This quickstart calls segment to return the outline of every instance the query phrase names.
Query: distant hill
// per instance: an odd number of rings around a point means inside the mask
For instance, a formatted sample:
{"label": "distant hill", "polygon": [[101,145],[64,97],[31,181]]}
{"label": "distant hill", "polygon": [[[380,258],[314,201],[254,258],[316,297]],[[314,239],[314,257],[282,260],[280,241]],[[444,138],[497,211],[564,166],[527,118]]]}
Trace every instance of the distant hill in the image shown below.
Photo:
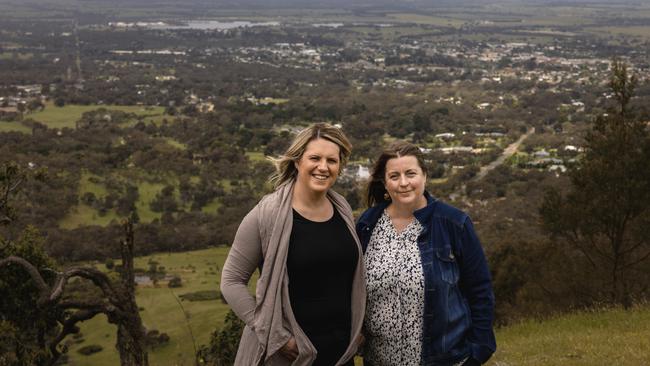
{"label": "distant hill", "polygon": [[453,7],[458,8],[485,5],[536,5],[547,4],[551,6],[563,6],[579,4],[601,5],[605,6],[615,4],[622,5],[629,4],[638,6],[640,2],[633,2],[629,0],[613,0],[609,1],[597,0],[501,0],[497,1],[483,0],[400,0],[396,1],[386,0],[190,0],[182,2],[167,0],[112,0],[109,4],[104,0],[1,0],[0,5],[10,5],[20,8],[50,10],[86,12],[96,10],[109,10],[111,14],[130,9],[140,9],[144,7],[150,7],[158,10],[162,9],[175,10],[180,15],[186,15],[188,11],[228,9],[244,9],[255,10],[264,9],[311,8],[320,9],[343,8],[347,9],[362,8],[382,8],[386,10],[405,9],[416,9],[420,8],[427,9],[434,7]]}
{"label": "distant hill", "polygon": [[[79,25],[105,23],[112,20],[143,20],[213,18],[220,17],[281,16],[292,15],[297,17],[308,16],[323,16],[319,12],[330,13],[343,12],[370,17],[387,12],[430,13],[439,10],[446,12],[453,11],[503,14],[507,13],[526,14],[545,8],[575,7],[609,11],[614,9],[634,12],[647,6],[638,2],[634,3],[629,0],[614,0],[606,2],[602,0],[500,0],[496,1],[484,0],[285,0],[190,0],[182,2],[167,0],[0,0],[0,21],[23,19],[35,20],[40,19],[75,19]],[[309,13],[316,10],[316,14]]]}

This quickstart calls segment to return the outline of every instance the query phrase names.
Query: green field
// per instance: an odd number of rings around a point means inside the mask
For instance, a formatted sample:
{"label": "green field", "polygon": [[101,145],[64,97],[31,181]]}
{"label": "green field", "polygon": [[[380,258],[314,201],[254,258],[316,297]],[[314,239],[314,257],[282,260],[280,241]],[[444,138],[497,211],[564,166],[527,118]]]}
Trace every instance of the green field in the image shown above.
{"label": "green field", "polygon": [[171,138],[164,138],[164,141],[171,146],[177,149],[185,151],[186,149],[187,151],[187,145],[176,140]]}
{"label": "green field", "polygon": [[[133,172],[137,177],[130,177],[117,174],[113,177],[121,181],[128,179],[130,182],[138,187],[138,199],[135,204],[140,222],[147,223],[161,218],[162,213],[152,211],[149,204],[154,200],[156,196],[164,187],[166,183],[150,182],[147,176],[137,176],[137,172]],[[115,209],[111,209],[103,216],[99,214],[99,211],[88,205],[80,202],[59,222],[60,227],[67,229],[73,229],[82,226],[94,225],[105,226],[111,223],[112,219],[119,219]],[[105,179],[87,172],[82,172],[79,185],[78,196],[81,197],[88,192],[93,193],[98,200],[104,199],[108,192],[104,183]],[[175,179],[170,178],[168,183],[177,187],[178,183]]]}
{"label": "green field", "polygon": [[441,26],[446,26],[459,27],[465,23],[463,20],[426,15],[421,14],[409,13],[395,13],[391,14],[388,14],[387,20],[395,20],[399,22],[411,22],[419,24],[423,24]]}
{"label": "green field", "polygon": [[[138,187],[138,199],[134,202],[141,223],[149,223],[162,217],[162,213],[151,210],[150,204],[166,185],[171,185],[176,188],[174,195],[178,204],[179,210],[191,211],[191,203],[181,203],[178,191],[179,183],[178,178],[174,176],[155,176],[134,168],[116,172],[107,177],[101,177],[84,170],[81,174],[78,191],[78,198],[82,197],[87,193],[93,193],[98,201],[104,200],[109,192],[105,184],[108,179],[114,179],[122,183],[128,182]],[[114,220],[121,219],[115,208],[107,210],[105,214],[101,215],[98,209],[80,201],[66,215],[59,223],[60,227],[66,229],[74,229],[79,227],[92,225],[107,226]],[[214,199],[201,209],[202,213],[214,214],[221,205],[220,199]],[[185,145],[171,139],[165,139],[163,144],[166,148],[183,149]],[[231,181],[224,178],[221,182],[226,192],[231,192],[232,188]],[[264,162],[262,153],[251,153],[255,156],[250,159],[257,158]],[[199,177],[192,177],[191,182],[199,185]]]}
{"label": "green field", "polygon": [[520,365],[524,366],[531,365],[558,366],[562,365],[585,366],[606,365],[633,366],[650,364],[650,307],[646,306],[627,311],[620,309],[580,312],[540,322],[532,320],[498,330],[497,335],[498,351],[488,364],[494,366]]}
{"label": "green field", "polygon": [[15,59],[16,60],[27,60],[33,58],[34,54],[32,53],[28,53],[8,52],[0,52],[0,60],[11,60]]}
{"label": "green field", "polygon": [[19,132],[27,134],[31,134],[32,130],[30,127],[24,125],[20,122],[6,122],[0,121],[0,133],[5,132]]}
{"label": "green field", "polygon": [[97,210],[85,204],[78,204],[59,222],[59,226],[64,229],[74,229],[83,226],[95,225],[102,226],[107,226],[114,220],[120,220],[114,209],[109,211],[103,216],[99,214]]}
{"label": "green field", "polygon": [[[102,108],[109,110],[120,111],[136,114],[139,118],[130,120],[122,125],[122,127],[132,127],[140,120],[145,123],[152,123],[159,126],[163,123],[163,120],[172,121],[175,119],[164,114],[164,108],[157,106],[141,106],[133,105],[129,106],[107,105],[66,105],[62,107],[57,107],[51,102],[46,102],[44,110],[23,115],[25,119],[32,119],[48,126],[48,128],[75,128],[77,122],[85,112],[93,111]],[[13,131],[25,133],[31,133],[31,128],[24,125],[19,122],[0,122],[0,133]],[[167,143],[176,148],[181,149],[186,149],[186,145],[168,138]]]}
{"label": "green field", "polygon": [[157,219],[161,219],[162,213],[160,212],[155,212],[151,210],[149,206],[151,202],[155,199],[156,194],[160,192],[164,188],[164,184],[158,183],[140,182],[138,185],[139,198],[136,204],[136,208],[141,221],[142,222],[150,222],[157,218]]}
{"label": "green field", "polygon": [[75,128],[75,124],[81,117],[84,112],[92,111],[102,108],[109,110],[119,110],[129,113],[133,113],[140,116],[146,116],[154,121],[162,117],[164,111],[164,107],[152,106],[127,106],[105,105],[66,105],[62,107],[56,107],[51,102],[46,104],[45,110],[26,115],[25,118],[30,118],[45,124],[50,128]]}
{"label": "green field", "polygon": [[602,37],[607,37],[612,36],[619,37],[624,36],[633,37],[637,37],[642,39],[646,41],[650,40],[650,27],[638,26],[626,26],[608,27],[602,26],[604,27],[586,27],[585,31],[589,32]]}
{"label": "green field", "polygon": [[[211,290],[218,290],[219,286],[221,269],[229,248],[221,247],[182,253],[162,253],[135,259],[136,268],[148,268],[148,262],[152,258],[165,268],[167,273],[179,275],[184,285],[180,288],[169,289],[163,282],[156,287],[137,287],[137,304],[143,308],[141,315],[145,326],[149,329],[156,329],[171,336],[169,344],[151,351],[149,357],[150,365],[193,365],[194,348],[191,334],[195,337],[197,346],[208,343],[210,334],[221,325],[229,307],[219,300],[199,301],[181,301],[189,320],[185,320],[183,312],[176,299],[180,295],[196,291]],[[81,325],[84,342],[72,345],[69,352],[71,365],[115,366],[119,364],[119,357],[114,348],[116,336],[116,327],[107,323],[105,317],[97,317]],[[79,348],[91,344],[97,344],[103,346],[103,351],[90,356],[84,356],[76,352]],[[98,268],[104,269],[103,264],[97,264]]]}

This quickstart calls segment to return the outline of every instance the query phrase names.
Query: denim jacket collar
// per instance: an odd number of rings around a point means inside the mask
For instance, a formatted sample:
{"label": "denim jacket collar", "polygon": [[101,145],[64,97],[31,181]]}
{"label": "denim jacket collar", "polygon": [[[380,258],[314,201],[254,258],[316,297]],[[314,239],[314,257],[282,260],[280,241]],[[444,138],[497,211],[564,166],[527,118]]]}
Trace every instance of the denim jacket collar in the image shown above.
{"label": "denim jacket collar", "polygon": [[[384,201],[370,208],[359,218],[358,223],[365,226],[373,226],[378,220],[384,210],[390,203],[390,201]],[[424,195],[427,200],[427,205],[420,209],[414,211],[414,216],[420,223],[425,224],[434,212],[435,204],[438,200],[432,196],[425,190]]]}
{"label": "denim jacket collar", "polygon": [[424,207],[413,212],[414,216],[422,225],[422,226],[426,228],[429,221],[435,210],[436,205],[438,200],[432,196],[425,190],[424,195],[427,200],[427,205]]}

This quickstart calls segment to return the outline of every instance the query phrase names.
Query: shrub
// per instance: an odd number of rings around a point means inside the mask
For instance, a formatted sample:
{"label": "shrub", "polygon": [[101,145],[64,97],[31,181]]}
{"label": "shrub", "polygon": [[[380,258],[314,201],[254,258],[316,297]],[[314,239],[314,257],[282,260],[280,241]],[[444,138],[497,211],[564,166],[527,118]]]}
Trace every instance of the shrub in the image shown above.
{"label": "shrub", "polygon": [[168,343],[170,339],[169,335],[166,333],[161,333],[157,330],[154,329],[147,332],[146,337],[146,344],[152,349],[156,348],[156,347],[164,345]]}
{"label": "shrub", "polygon": [[230,310],[226,316],[223,327],[217,330],[212,333],[209,345],[202,345],[197,353],[197,357],[202,364],[210,366],[225,365],[232,365],[234,362],[240,339],[245,324]]}
{"label": "shrub", "polygon": [[76,351],[79,353],[87,356],[92,354],[97,353],[103,350],[103,347],[99,345],[94,344],[92,345],[85,346]]}
{"label": "shrub", "polygon": [[220,299],[220,292],[215,290],[208,290],[204,291],[200,291],[178,295],[182,300],[195,301],[202,301],[215,300]]}
{"label": "shrub", "polygon": [[105,266],[108,270],[112,270],[115,266],[114,260],[110,258],[107,258],[105,262]]}
{"label": "shrub", "polygon": [[168,283],[168,287],[171,288],[175,288],[182,287],[182,282],[180,276],[174,276]]}

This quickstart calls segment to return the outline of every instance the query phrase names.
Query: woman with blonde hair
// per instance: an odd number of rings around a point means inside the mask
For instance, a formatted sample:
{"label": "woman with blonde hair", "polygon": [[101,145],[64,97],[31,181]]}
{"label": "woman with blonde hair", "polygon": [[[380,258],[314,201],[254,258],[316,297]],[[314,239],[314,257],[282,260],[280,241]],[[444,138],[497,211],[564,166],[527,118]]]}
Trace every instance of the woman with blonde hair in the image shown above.
{"label": "woman with blonde hair", "polygon": [[[357,350],[365,308],[365,285],[360,243],[356,237],[351,209],[343,197],[331,189],[350,155],[351,145],[340,129],[329,124],[319,123],[302,130],[282,156],[273,160],[277,170],[271,178],[276,190],[265,196],[242,220],[223,268],[221,283],[221,291],[233,310],[246,323],[234,365],[323,365],[353,365],[353,357]],[[257,268],[260,273],[254,298],[248,291],[247,284],[252,274]]]}

